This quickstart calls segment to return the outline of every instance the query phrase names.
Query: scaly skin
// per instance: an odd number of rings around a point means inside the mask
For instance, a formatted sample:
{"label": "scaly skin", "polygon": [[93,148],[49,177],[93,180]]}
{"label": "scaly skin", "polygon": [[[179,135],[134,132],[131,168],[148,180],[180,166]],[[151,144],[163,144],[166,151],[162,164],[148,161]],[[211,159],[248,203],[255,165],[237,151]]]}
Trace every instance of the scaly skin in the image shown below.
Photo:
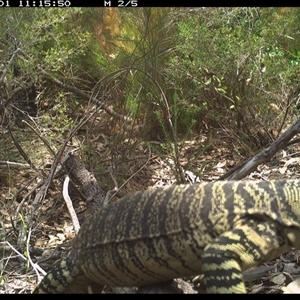
{"label": "scaly skin", "polygon": [[300,248],[300,224],[300,180],[279,180],[270,182],[262,181],[231,181],[174,186],[160,189],[153,189],[133,194],[116,201],[92,216],[84,223],[67,258],[57,263],[36,288],[35,293],[52,293],[84,291],[88,285],[97,286],[99,292],[104,285],[113,286],[143,286],[166,281],[176,278],[204,273],[207,293],[246,293],[246,288],[242,278],[242,271],[273,259],[293,247]]}

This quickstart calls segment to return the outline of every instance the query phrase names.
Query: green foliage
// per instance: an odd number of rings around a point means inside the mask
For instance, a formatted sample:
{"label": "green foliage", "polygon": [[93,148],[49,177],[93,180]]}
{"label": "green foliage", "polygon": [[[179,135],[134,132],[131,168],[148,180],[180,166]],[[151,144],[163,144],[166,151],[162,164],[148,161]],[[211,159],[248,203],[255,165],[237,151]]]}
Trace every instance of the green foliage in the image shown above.
{"label": "green foliage", "polygon": [[[174,143],[204,129],[220,131],[240,139],[241,144],[248,144],[248,148],[254,150],[270,142],[272,128],[280,126],[285,110],[290,109],[289,119],[294,116],[296,104],[288,102],[299,93],[299,72],[300,50],[299,30],[300,10],[287,8],[259,8],[255,7],[221,8],[145,8],[120,10],[95,8],[49,9],[30,8],[23,10],[12,8],[0,12],[2,27],[0,50],[4,50],[7,60],[17,46],[27,55],[17,57],[16,63],[27,74],[38,80],[37,64],[61,79],[70,81],[75,86],[89,91],[95,86],[95,82],[102,81],[93,92],[112,104],[113,108],[120,113],[133,117],[136,123],[144,125],[144,138],[166,141],[166,147],[173,151]],[[73,125],[73,114],[79,106],[78,101],[71,95],[54,88],[48,81],[47,96],[51,104],[50,108],[45,104],[47,112],[42,114],[43,125],[49,122],[53,128],[64,132]],[[7,74],[8,80],[13,80],[13,72]]]}
{"label": "green foliage", "polygon": [[65,10],[57,8],[52,8],[50,9],[39,12],[34,9],[35,21],[34,23],[28,22],[25,23],[24,29],[32,33],[35,32],[35,35],[29,36],[31,45],[33,46],[33,51],[36,50],[35,58],[42,62],[43,67],[52,71],[66,71],[75,63],[77,58],[82,56],[85,52],[90,38],[90,33],[82,29],[79,23],[74,22],[75,18],[79,18],[82,11],[79,7],[71,10]]}
{"label": "green foliage", "polygon": [[27,56],[25,60],[17,60],[21,64],[22,70],[33,75],[36,71],[37,64],[48,71],[54,72],[60,76],[71,76],[85,74],[89,71],[91,77],[100,75],[99,68],[106,64],[106,60],[102,54],[98,43],[95,43],[95,38],[90,27],[83,23],[88,13],[88,9],[80,8],[65,9],[57,8],[39,9],[41,8],[28,8],[23,10],[12,8],[8,8],[4,16],[0,15],[3,26],[15,41],[17,41],[17,46],[21,48]]}
{"label": "green foliage", "polygon": [[[168,66],[165,70],[169,89],[184,99],[185,107],[197,108],[194,115],[198,114],[197,125],[201,127],[209,123],[209,126],[226,128],[228,132],[235,132],[249,137],[247,143],[251,143],[251,135],[257,131],[261,123],[256,121],[258,117],[265,126],[266,131],[279,124],[277,118],[278,112],[270,110],[270,105],[275,101],[278,107],[285,108],[288,96],[284,99],[281,95],[291,95],[295,89],[297,66],[299,62],[299,53],[295,44],[299,45],[299,28],[295,31],[296,26],[299,22],[299,13],[292,10],[288,11],[283,17],[278,9],[248,8],[200,8],[184,15],[177,24],[178,34],[175,55],[170,57]],[[254,138],[253,145],[261,147]],[[274,18],[277,22],[271,22]]]}
{"label": "green foliage", "polygon": [[42,126],[47,127],[51,124],[51,130],[48,136],[50,138],[64,138],[70,132],[70,128],[72,128],[74,124],[75,120],[70,113],[76,105],[76,101],[74,99],[71,106],[70,101],[69,94],[62,92],[58,92],[54,100],[52,109],[43,113],[40,123]]}
{"label": "green foliage", "polygon": [[174,26],[170,26],[170,15],[172,12],[172,8],[141,8],[137,10],[131,9],[123,10],[120,14],[121,29],[115,53],[116,56],[115,63],[124,67],[133,68],[131,75],[128,75],[126,87],[124,89],[124,96],[125,106],[129,115],[134,115],[140,119],[145,120],[145,124],[148,133],[156,131],[158,122],[156,112],[160,110],[163,115],[165,109],[164,104],[161,100],[161,93],[158,86],[164,87],[165,81],[162,71],[168,56],[174,44],[173,34]]}

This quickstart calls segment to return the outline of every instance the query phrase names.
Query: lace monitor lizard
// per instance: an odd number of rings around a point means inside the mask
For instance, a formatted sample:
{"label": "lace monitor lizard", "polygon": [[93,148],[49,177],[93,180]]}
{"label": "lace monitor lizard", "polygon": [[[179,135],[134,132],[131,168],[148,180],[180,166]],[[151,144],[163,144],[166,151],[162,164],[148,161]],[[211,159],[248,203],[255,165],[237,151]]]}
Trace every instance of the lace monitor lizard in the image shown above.
{"label": "lace monitor lizard", "polygon": [[67,257],[56,263],[35,289],[34,293],[44,293],[77,292],[88,286],[97,286],[100,292],[104,285],[113,286],[142,286],[166,281],[175,278],[193,275],[204,274],[206,289],[208,293],[245,293],[246,289],[242,275],[242,271],[273,259],[294,247],[300,249],[300,180],[278,180],[276,181],[232,181],[181,185],[158,189],[152,189],[126,196],[112,203],[102,210],[88,218],[81,228]]}

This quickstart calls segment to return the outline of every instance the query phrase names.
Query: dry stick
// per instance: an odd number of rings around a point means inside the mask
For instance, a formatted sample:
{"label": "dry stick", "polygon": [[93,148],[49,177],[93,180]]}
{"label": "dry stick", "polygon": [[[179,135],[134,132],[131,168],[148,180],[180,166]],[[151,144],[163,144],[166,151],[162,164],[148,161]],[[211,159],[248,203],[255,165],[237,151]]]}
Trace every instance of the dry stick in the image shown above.
{"label": "dry stick", "polygon": [[[0,244],[6,244],[16,253],[25,261],[27,262],[27,258],[23,255],[16,249],[7,241],[3,242],[0,242]],[[32,263],[33,266],[34,264],[34,267],[40,271],[43,275],[46,275],[46,272],[36,264]]]}
{"label": "dry stick", "polygon": [[[17,220],[19,219],[18,217],[22,207],[27,198],[38,188],[42,185],[42,183],[38,183],[27,193],[25,195],[17,207],[16,211],[15,212],[13,220],[13,224],[12,224],[14,228],[17,228]],[[35,179],[36,181],[37,176],[35,176],[24,184],[23,187],[18,190],[15,194],[13,198],[13,203],[15,203],[17,199],[17,198],[23,190],[24,191]]]}
{"label": "dry stick", "polygon": [[105,204],[106,206],[109,202],[117,193],[126,183],[138,173],[147,165],[151,158],[151,149],[148,145],[149,153],[149,154],[146,162],[133,174],[125,181],[109,199],[107,199],[108,197],[108,195],[105,199]]}
{"label": "dry stick", "polygon": [[30,256],[29,245],[30,240],[31,236],[31,228],[29,228],[29,229],[26,245],[26,249],[28,257],[28,261],[35,271],[38,277],[39,277],[38,269],[41,272],[44,277],[46,274],[46,272],[35,263],[33,263]]}
{"label": "dry stick", "polygon": [[118,184],[115,178],[112,173],[112,168],[110,168],[109,173],[115,185],[113,189],[109,190],[106,194],[103,204],[103,207],[105,207],[108,205],[110,198],[111,200],[110,196],[112,192],[113,192],[117,193],[119,189],[118,186]]}
{"label": "dry stick", "polygon": [[250,161],[251,158],[250,158],[245,161],[239,164],[232,168],[225,174],[218,178],[218,182],[220,180],[224,180],[228,178],[229,178],[230,175],[234,173],[238,170],[239,170],[249,161]]}
{"label": "dry stick", "polygon": [[35,167],[32,163],[30,159],[24,151],[19,143],[13,134],[9,125],[8,126],[8,130],[11,137],[14,143],[14,144],[18,150],[20,154],[24,159],[30,166],[33,169],[35,169]]}
{"label": "dry stick", "polygon": [[66,175],[63,186],[63,197],[65,201],[69,212],[72,220],[76,236],[80,228],[80,225],[75,211],[73,207],[73,205],[68,193],[68,187],[70,179],[68,175]]}
{"label": "dry stick", "polygon": [[50,143],[32,126],[31,125],[31,124],[24,120],[21,121],[26,124],[43,142],[47,147],[51,153],[51,154],[55,156],[56,153],[55,152],[51,147]]}
{"label": "dry stick", "polygon": [[300,132],[300,120],[299,118],[295,124],[294,124],[267,148],[262,151],[249,160],[235,173],[226,178],[229,180],[239,180],[243,178],[249,174],[256,169],[258,165],[268,160],[273,156],[280,150],[287,146],[287,145],[291,143],[290,140],[296,135]]}

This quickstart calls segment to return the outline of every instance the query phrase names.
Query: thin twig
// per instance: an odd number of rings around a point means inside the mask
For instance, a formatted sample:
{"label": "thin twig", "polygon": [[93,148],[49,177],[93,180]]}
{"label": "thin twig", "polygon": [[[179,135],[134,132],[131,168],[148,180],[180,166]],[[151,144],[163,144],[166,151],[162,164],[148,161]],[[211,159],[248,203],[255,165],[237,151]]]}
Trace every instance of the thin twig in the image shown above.
{"label": "thin twig", "polygon": [[[27,262],[28,259],[23,255],[16,249],[7,241],[3,242],[0,242],[0,244],[7,244],[14,252],[18,254],[20,258],[21,258],[25,261]],[[36,264],[33,263],[34,266],[44,275],[46,275],[46,272],[42,269]]]}
{"label": "thin twig", "polygon": [[70,179],[68,175],[66,175],[65,178],[63,186],[63,197],[65,201],[69,212],[71,217],[75,232],[76,236],[80,228],[79,220],[78,219],[68,192],[68,187]]}
{"label": "thin twig", "polygon": [[111,193],[113,192],[117,192],[118,190],[118,184],[115,178],[112,173],[112,169],[110,167],[109,173],[113,181],[115,186],[114,187],[113,189],[109,190],[106,194],[105,199],[103,205],[103,207],[106,207],[108,204],[111,198],[109,198]]}
{"label": "thin twig", "polygon": [[8,130],[11,137],[14,143],[14,144],[18,150],[20,154],[24,159],[30,166],[31,168],[35,169],[35,167],[32,163],[30,159],[23,149],[22,147],[13,134],[9,125],[8,126]]}
{"label": "thin twig", "polygon": [[26,249],[28,257],[28,261],[27,261],[32,267],[37,275],[40,281],[40,279],[39,272],[37,271],[40,271],[44,277],[46,274],[46,272],[35,263],[33,263],[30,256],[29,245],[31,234],[31,228],[29,228],[28,235],[26,243]]}
{"label": "thin twig", "polygon": [[51,153],[51,154],[55,155],[56,154],[55,152],[52,148],[49,142],[40,134],[39,133],[33,126],[24,120],[21,121],[26,124],[43,142],[47,147]]}
{"label": "thin twig", "polygon": [[108,204],[110,201],[124,185],[128,182],[137,174],[147,165],[151,158],[151,150],[150,146],[148,146],[149,154],[146,162],[134,173],[123,183],[115,193],[111,196],[107,202]]}

